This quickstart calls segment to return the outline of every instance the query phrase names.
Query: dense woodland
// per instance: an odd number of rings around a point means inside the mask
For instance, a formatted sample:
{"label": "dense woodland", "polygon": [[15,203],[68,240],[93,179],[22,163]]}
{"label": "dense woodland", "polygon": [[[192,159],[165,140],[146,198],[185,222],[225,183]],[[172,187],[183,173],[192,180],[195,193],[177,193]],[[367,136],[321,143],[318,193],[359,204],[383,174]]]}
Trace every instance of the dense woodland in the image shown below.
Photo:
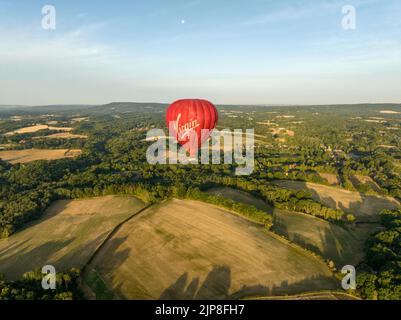
{"label": "dense woodland", "polygon": [[[14,165],[0,160],[0,237],[8,237],[33,220],[39,218],[50,204],[57,199],[70,199],[109,194],[132,194],[150,203],[173,197],[197,199],[225,207],[258,222],[270,229],[273,217],[251,206],[243,205],[219,197],[207,195],[203,190],[216,185],[230,186],[250,193],[275,207],[308,214],[337,223],[354,223],[355,217],[340,210],[331,209],[314,200],[308,191],[294,191],[278,187],[273,181],[285,179],[330,184],[320,173],[336,174],[339,178],[339,187],[367,194],[389,195],[401,199],[401,131],[399,114],[381,114],[378,110],[401,107],[384,105],[287,107],[253,107],[219,106],[219,128],[255,128],[255,170],[250,176],[238,177],[234,175],[235,165],[149,165],[146,161],[146,150],[150,144],[144,140],[148,128],[165,128],[164,115],[166,105],[116,103],[112,105],[79,107],[43,107],[15,110],[0,113],[0,147],[5,150],[38,148],[43,149],[82,149],[82,155],[76,158],[34,162]],[[388,298],[399,297],[400,267],[399,211],[383,213],[383,223],[387,230],[373,237],[368,244],[367,255],[370,270],[359,280],[363,282],[360,296],[367,298]],[[57,132],[53,130],[42,130],[34,133],[7,135],[7,133],[25,126],[43,124],[48,121],[58,121],[57,126],[73,128],[73,133],[87,135],[88,139],[36,139]],[[370,177],[378,187],[352,179],[357,175]],[[88,121],[72,122],[73,117],[86,117]],[[29,293],[29,297],[39,297],[40,293]],[[270,125],[274,128],[286,128],[269,132]],[[28,296],[28,293],[18,293],[14,296]],[[59,108],[56,115],[51,113],[54,108]],[[288,129],[296,134],[285,133]]]}
{"label": "dense woodland", "polygon": [[401,209],[396,210],[384,210],[381,214],[381,220],[385,230],[376,234],[369,239],[366,246],[366,254],[369,271],[359,274],[357,286],[358,292],[361,297],[367,299],[378,299],[383,300],[394,299],[401,300]]}
{"label": "dense woodland", "polygon": [[8,282],[0,278],[0,300],[73,300],[82,299],[83,295],[78,286],[79,270],[75,269],[72,269],[63,273],[57,273],[56,278],[56,289],[43,290],[41,283],[43,276],[40,270],[31,271],[24,274],[21,280],[12,282]]}

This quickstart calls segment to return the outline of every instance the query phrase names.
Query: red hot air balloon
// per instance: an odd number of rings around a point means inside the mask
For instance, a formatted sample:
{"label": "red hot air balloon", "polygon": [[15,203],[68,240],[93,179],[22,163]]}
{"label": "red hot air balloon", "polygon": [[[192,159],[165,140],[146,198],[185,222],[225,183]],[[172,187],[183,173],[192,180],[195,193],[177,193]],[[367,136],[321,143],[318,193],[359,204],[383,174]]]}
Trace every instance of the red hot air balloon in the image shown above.
{"label": "red hot air balloon", "polygon": [[218,113],[215,106],[210,102],[206,100],[196,99],[183,99],[176,101],[169,106],[166,113],[166,118],[167,126],[170,131],[170,135],[174,136],[179,144],[183,145],[190,153],[191,157],[196,155],[198,149],[208,138],[211,132],[216,126],[218,119]]}

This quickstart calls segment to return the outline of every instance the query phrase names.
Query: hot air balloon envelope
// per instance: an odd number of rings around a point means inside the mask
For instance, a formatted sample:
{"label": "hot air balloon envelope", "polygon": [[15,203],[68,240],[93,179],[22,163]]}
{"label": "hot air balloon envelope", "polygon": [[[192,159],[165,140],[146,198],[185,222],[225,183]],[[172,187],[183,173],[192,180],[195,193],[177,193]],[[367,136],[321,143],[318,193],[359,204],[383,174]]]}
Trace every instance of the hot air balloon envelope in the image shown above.
{"label": "hot air balloon envelope", "polygon": [[184,99],[176,101],[169,106],[166,113],[166,121],[171,135],[176,139],[178,143],[184,146],[191,154],[191,156],[195,155],[198,149],[208,138],[212,130],[216,127],[218,119],[218,115],[216,107],[210,101],[199,99]]}

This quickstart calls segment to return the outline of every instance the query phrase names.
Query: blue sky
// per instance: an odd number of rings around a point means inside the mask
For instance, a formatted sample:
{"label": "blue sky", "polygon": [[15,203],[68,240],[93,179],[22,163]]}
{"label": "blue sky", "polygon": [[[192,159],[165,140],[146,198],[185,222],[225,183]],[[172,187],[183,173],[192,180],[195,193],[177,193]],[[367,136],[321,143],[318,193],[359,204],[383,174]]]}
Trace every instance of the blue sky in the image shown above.
{"label": "blue sky", "polygon": [[[0,1],[0,104],[22,104],[27,105],[77,103],[99,104],[114,101],[145,101],[168,102],[185,97],[201,97],[219,103],[254,104],[310,104],[380,102],[401,102],[401,1],[397,0],[229,0],[77,1],[73,0],[53,1],[20,0]],[[56,30],[42,30],[42,7],[48,3],[56,7]],[[340,26],[344,16],[341,11],[343,5],[353,5],[356,9],[356,30],[345,30]]]}

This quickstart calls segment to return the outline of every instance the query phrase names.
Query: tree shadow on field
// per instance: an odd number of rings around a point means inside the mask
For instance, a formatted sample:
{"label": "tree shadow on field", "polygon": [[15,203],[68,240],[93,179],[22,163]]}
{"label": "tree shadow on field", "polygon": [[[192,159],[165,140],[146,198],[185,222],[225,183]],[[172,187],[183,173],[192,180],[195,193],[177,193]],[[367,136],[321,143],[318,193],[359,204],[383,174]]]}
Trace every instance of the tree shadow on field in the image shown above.
{"label": "tree shadow on field", "polygon": [[[296,181],[294,186],[289,185],[285,187],[285,181],[279,181],[278,184],[287,189],[298,190],[304,190],[310,192],[314,200],[319,202],[330,208],[343,210],[346,213],[355,215],[360,221],[363,220],[367,222],[375,222],[379,220],[379,214],[382,209],[393,209],[398,206],[390,200],[385,198],[372,195],[357,191],[350,191],[343,188],[338,188],[334,187],[334,192],[336,189],[340,192],[351,192],[355,195],[355,199],[350,199],[346,200],[342,199],[342,193],[335,197],[327,195],[327,196],[322,193],[317,192],[314,188],[308,186],[306,182]],[[372,206],[375,210],[377,207],[377,210],[372,211]]]}
{"label": "tree shadow on field", "polygon": [[244,285],[237,291],[230,293],[231,283],[231,269],[227,266],[215,266],[198,289],[200,279],[196,277],[189,282],[189,274],[186,272],[180,276],[177,280],[160,295],[159,300],[217,300],[238,299],[261,296],[268,296],[301,293],[307,291],[328,290],[339,289],[339,285],[333,277],[329,276],[321,276],[323,275],[309,277],[297,282],[289,284],[288,281],[283,281],[278,285],[268,286],[260,284],[252,285]]}
{"label": "tree shadow on field", "polygon": [[187,287],[188,277],[188,272],[185,273],[178,278],[176,282],[166,289],[164,290],[159,299],[164,300],[182,300],[180,299],[192,300],[217,299],[215,300],[227,299],[229,296],[229,289],[231,285],[231,269],[226,266],[215,266],[207,276],[201,286],[199,286],[199,278],[194,278]]}
{"label": "tree shadow on field", "polygon": [[[131,249],[127,247],[123,249],[120,249],[120,246],[127,240],[128,236],[113,238],[107,241],[107,244],[103,247],[99,248],[93,255],[90,262],[85,270],[85,273],[89,272],[94,269],[101,275],[105,285],[107,289],[118,297],[124,297],[123,283],[121,282],[112,284],[115,280],[116,270],[119,270],[120,266],[130,257]],[[103,276],[107,275],[107,277]]]}
{"label": "tree shadow on field", "polygon": [[116,270],[127,260],[130,255],[131,249],[127,247],[119,251],[120,246],[128,239],[128,235],[123,237],[120,237],[108,240],[106,245],[98,250],[95,257],[94,256],[89,266],[96,268],[99,264],[102,270],[110,268]]}
{"label": "tree shadow on field", "polygon": [[[289,238],[292,242],[296,243],[302,247],[307,249],[319,255],[327,257],[323,251],[317,246],[312,243],[309,239],[305,239],[303,235],[297,233],[293,233],[291,237]],[[325,236],[325,239],[322,240],[323,244],[323,248],[327,248],[329,241],[330,243],[333,239],[329,238],[328,232],[327,229],[323,236],[321,233],[319,237]]]}
{"label": "tree shadow on field", "polygon": [[288,228],[287,224],[284,219],[277,215],[273,215],[273,225],[272,230],[278,234],[291,241],[311,251],[317,253],[315,254],[323,255],[323,253],[321,249],[312,242],[312,240],[304,236],[304,234],[295,232],[295,231],[290,232]]}
{"label": "tree shadow on field", "polygon": [[39,225],[61,214],[67,209],[69,205],[73,200],[54,200],[44,211],[44,212],[32,218],[33,219],[22,226],[22,227],[17,229],[17,231],[14,235],[20,234],[21,233],[26,230],[31,230],[33,226]]}
{"label": "tree shadow on field", "polygon": [[[57,260],[56,265],[61,267],[65,270],[69,269],[73,267],[79,268],[81,269],[88,261],[88,260],[102,242],[107,235],[107,232],[103,232],[103,233],[97,236],[97,237],[78,246],[73,244],[69,250],[62,256]],[[81,240],[76,239],[76,243]]]}
{"label": "tree shadow on field", "polygon": [[24,246],[24,245],[29,243],[29,239],[25,239],[27,240],[16,242],[14,243],[9,245],[9,246],[2,250],[0,250],[0,262],[2,258],[7,256],[10,253],[17,250],[18,252],[19,248],[20,248]]}
{"label": "tree shadow on field", "polygon": [[19,251],[8,257],[1,259],[0,264],[0,273],[4,274],[7,280],[15,280],[20,278],[23,273],[37,269],[41,269],[43,266],[55,263],[54,259],[54,255],[75,240],[73,239],[66,240],[50,241],[32,249],[28,248]]}
{"label": "tree shadow on field", "polygon": [[[286,189],[290,190],[297,191],[301,190],[309,192],[312,198],[316,201],[321,203],[330,208],[335,209],[342,209],[344,212],[358,215],[360,210],[366,203],[366,197],[362,194],[356,191],[355,192],[360,196],[360,200],[355,201],[349,204],[350,205],[345,205],[340,199],[336,199],[331,196],[325,196],[318,192],[312,187],[308,186],[308,182],[291,180],[290,181],[284,180],[278,180],[273,182],[280,187]],[[347,191],[346,189],[329,186],[321,185],[323,187],[338,189],[340,191]],[[317,185],[321,184],[315,183]]]}
{"label": "tree shadow on field", "polygon": [[297,225],[293,225],[290,229],[283,218],[278,217],[274,220],[273,227],[273,231],[294,243],[322,257],[327,260],[331,260],[338,266],[346,264],[354,264],[348,261],[352,255],[359,254],[360,247],[355,247],[355,232],[346,226],[337,225],[316,217],[309,217],[317,220],[320,224],[314,225],[312,229],[297,228]]}
{"label": "tree shadow on field", "polygon": [[[5,253],[0,259],[0,273],[4,274],[7,280],[14,280],[18,279],[26,272],[39,269],[46,265],[54,265],[57,271],[65,271],[71,268],[83,268],[94,254],[108,233],[104,232],[93,239],[80,244],[82,239],[73,238],[65,240],[60,240],[48,241],[35,247],[27,247],[21,249],[19,245],[11,247],[14,249],[12,253]],[[118,238],[112,240],[108,243],[109,247],[105,260],[112,262],[113,268],[118,267],[126,260],[129,255],[129,249],[117,251],[119,247],[127,238]],[[103,260],[101,264],[110,265],[112,263],[107,263]]]}
{"label": "tree shadow on field", "polygon": [[279,285],[271,287],[270,291],[272,296],[273,295],[296,294],[301,293],[307,291],[330,290],[336,290],[341,288],[340,284],[341,283],[334,278],[335,277],[319,275],[320,276],[316,276],[308,277],[304,279],[294,283],[289,284],[288,281],[282,281]]}
{"label": "tree shadow on field", "polygon": [[294,294],[299,294],[305,292],[309,292],[325,290],[333,290],[340,289],[340,286],[333,277],[329,277],[320,275],[316,276],[308,277],[302,280],[290,284],[288,281],[284,280],[278,285],[272,285],[271,287],[262,285],[243,285],[240,290],[237,291],[230,295],[229,299],[239,299],[256,297],[271,296],[289,295]]}

